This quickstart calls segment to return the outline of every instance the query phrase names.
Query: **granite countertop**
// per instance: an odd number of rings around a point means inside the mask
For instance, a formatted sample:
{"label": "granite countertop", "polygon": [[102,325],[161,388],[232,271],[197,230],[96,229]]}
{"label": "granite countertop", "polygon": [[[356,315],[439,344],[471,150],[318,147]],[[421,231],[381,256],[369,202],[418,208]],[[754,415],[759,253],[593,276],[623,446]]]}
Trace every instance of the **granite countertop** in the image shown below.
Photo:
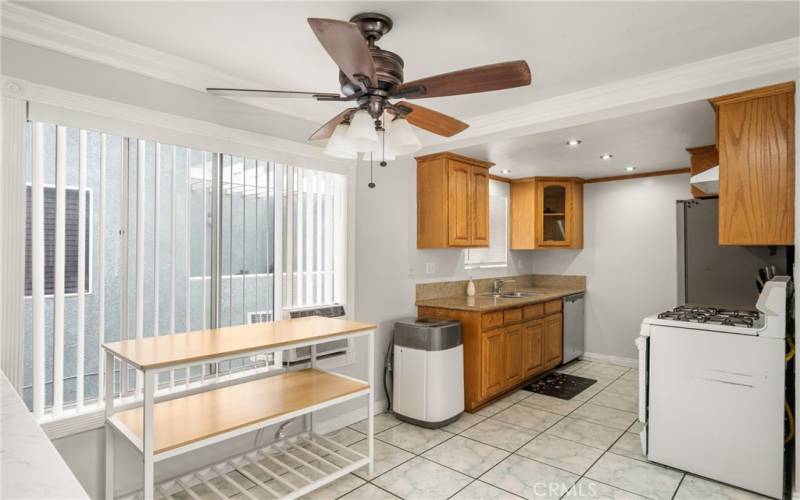
{"label": "granite countertop", "polygon": [[0,498],[17,499],[90,499],[87,494],[53,445],[36,422],[4,374],[0,373],[0,393],[2,393],[2,406],[0,413],[2,420],[2,445],[0,445],[0,462],[3,478],[0,488]]}
{"label": "granite countertop", "polygon": [[510,291],[521,291],[536,292],[538,295],[516,298],[496,298],[479,293],[472,298],[465,295],[427,299],[415,301],[417,306],[441,308],[476,312],[480,312],[511,308],[550,301],[577,293],[585,292],[585,288],[551,287],[532,287],[528,288],[518,288]]}

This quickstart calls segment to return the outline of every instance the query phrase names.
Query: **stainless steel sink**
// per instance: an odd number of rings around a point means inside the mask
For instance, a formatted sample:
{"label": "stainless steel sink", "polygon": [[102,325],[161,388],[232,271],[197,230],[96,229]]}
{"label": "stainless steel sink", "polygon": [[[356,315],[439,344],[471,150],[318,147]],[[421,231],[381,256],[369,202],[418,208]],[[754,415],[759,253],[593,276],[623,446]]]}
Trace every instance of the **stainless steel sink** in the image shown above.
{"label": "stainless steel sink", "polygon": [[498,293],[491,292],[487,292],[479,294],[479,296],[491,297],[496,298],[520,298],[531,297],[536,296],[541,294],[541,292],[527,291],[510,291],[506,292]]}
{"label": "stainless steel sink", "polygon": [[540,292],[528,291],[510,291],[508,292],[504,292],[498,295],[504,298],[519,298],[535,296],[541,294]]}

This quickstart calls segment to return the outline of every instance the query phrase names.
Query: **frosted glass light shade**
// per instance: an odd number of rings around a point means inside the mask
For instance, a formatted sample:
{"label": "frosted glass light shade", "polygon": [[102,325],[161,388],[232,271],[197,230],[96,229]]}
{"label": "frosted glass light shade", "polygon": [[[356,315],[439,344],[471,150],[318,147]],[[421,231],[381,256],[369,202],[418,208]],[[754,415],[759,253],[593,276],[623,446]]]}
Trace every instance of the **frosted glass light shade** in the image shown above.
{"label": "frosted glass light shade", "polygon": [[385,132],[377,132],[378,140],[375,149],[370,152],[365,152],[363,155],[363,161],[370,161],[370,153],[372,153],[372,160],[377,162],[384,161],[392,161],[397,158],[389,151],[389,145],[391,138],[391,132],[388,126],[389,120],[384,123]]}
{"label": "frosted glass light shade", "polygon": [[324,149],[324,153],[333,157],[347,159],[356,159],[357,155],[347,138],[347,134],[349,126],[345,124],[339,124],[334,130]]}
{"label": "frosted glass light shade", "polygon": [[353,150],[359,152],[366,152],[374,150],[377,144],[378,140],[377,134],[375,130],[375,126],[371,117],[367,111],[359,110],[353,116],[346,138],[351,145]]}
{"label": "frosted glass light shade", "polygon": [[416,136],[407,120],[403,118],[398,118],[393,121],[391,127],[391,132],[388,143],[390,154],[396,156],[400,156],[414,153],[421,148],[421,144],[419,140]]}

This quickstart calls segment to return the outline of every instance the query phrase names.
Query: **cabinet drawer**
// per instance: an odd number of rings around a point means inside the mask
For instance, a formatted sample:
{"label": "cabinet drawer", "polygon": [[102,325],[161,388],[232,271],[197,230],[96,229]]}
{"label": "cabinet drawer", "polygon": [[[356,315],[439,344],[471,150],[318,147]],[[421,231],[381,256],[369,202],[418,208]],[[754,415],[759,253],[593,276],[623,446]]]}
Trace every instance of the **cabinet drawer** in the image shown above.
{"label": "cabinet drawer", "polygon": [[522,311],[521,307],[516,309],[511,309],[503,311],[503,320],[504,324],[516,323],[521,321],[522,317]]}
{"label": "cabinet drawer", "polygon": [[523,307],[523,318],[526,320],[538,318],[542,317],[544,314],[544,304],[535,304]]}
{"label": "cabinet drawer", "polygon": [[553,301],[545,303],[544,308],[545,313],[548,314],[559,312],[562,310],[562,303],[561,299],[556,301]]}
{"label": "cabinet drawer", "polygon": [[503,322],[503,311],[492,312],[486,313],[482,315],[481,326],[483,330],[486,330],[501,326],[502,326]]}

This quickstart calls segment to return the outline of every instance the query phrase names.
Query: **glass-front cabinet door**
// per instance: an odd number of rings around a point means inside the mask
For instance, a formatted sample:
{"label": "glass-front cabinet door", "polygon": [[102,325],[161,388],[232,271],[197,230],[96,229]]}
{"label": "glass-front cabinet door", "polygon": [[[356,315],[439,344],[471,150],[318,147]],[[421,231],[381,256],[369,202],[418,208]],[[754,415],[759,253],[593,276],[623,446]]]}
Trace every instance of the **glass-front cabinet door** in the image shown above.
{"label": "glass-front cabinet door", "polygon": [[537,232],[537,245],[558,247],[571,245],[571,228],[572,193],[570,183],[563,181],[543,181],[539,183],[538,189]]}

